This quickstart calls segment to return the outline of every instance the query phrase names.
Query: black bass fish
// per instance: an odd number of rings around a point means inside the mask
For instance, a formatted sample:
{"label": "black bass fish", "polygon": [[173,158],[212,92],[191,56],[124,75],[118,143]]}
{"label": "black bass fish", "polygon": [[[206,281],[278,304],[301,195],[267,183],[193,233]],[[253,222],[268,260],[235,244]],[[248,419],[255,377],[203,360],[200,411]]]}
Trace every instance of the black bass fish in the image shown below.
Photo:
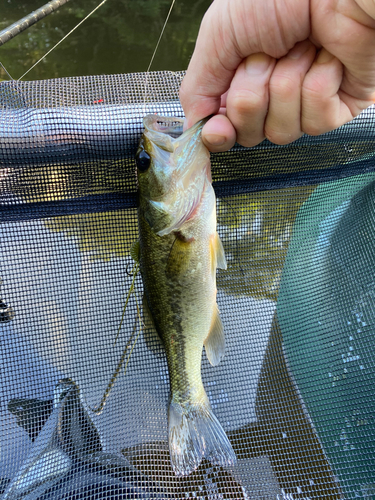
{"label": "black bass fish", "polygon": [[211,181],[210,156],[201,139],[201,132],[205,119],[182,134],[183,119],[149,115],[144,118],[145,130],[136,156],[139,196],[138,218],[140,238],[138,252],[138,259],[144,287],[144,314],[153,324],[165,348],[168,362],[171,393],[168,417],[169,423],[169,445],[171,462],[176,475],[187,475],[197,468],[204,457],[214,464],[225,466],[234,464],[236,459],[233,449],[221,425],[213,413],[201,379],[201,363],[203,344],[211,365],[217,365],[224,355],[225,343],[223,328],[216,302],[216,268],[227,268],[224,251],[216,229],[216,200]]}

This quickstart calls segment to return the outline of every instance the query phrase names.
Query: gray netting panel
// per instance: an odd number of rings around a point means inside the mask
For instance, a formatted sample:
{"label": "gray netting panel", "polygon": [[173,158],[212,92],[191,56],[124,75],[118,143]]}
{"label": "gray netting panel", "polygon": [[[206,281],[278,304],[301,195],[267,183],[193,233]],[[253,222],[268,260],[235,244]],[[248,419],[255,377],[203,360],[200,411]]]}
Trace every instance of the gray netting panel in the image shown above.
{"label": "gray netting panel", "polygon": [[36,82],[0,82],[0,163],[1,243],[0,336],[1,378],[0,407],[0,491],[6,499],[241,499],[375,499],[374,335],[375,331],[375,108],[370,108],[350,124],[318,138],[304,137],[287,147],[277,147],[265,141],[251,150],[237,146],[227,153],[212,155],[212,176],[217,198],[218,231],[227,257],[228,269],[217,271],[218,301],[226,337],[226,357],[214,368],[203,354],[201,375],[214,412],[230,440],[237,457],[236,466],[223,468],[204,459],[198,469],[186,477],[177,477],[171,469],[168,446],[168,420],[169,378],[165,352],[149,327],[139,335],[138,311],[143,293],[141,278],[138,274],[123,317],[124,306],[133,280],[130,247],[138,236],[134,155],[143,129],[142,118],[147,113],[182,116],[177,94],[183,73],[160,73],[73,78]]}

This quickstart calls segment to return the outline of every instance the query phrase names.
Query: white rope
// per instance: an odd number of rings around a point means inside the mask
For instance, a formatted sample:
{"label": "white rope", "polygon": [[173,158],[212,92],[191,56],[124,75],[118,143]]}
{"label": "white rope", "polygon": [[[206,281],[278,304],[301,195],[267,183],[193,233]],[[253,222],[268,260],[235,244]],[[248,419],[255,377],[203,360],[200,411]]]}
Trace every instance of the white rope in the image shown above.
{"label": "white rope", "polygon": [[13,78],[2,63],[0,61],[0,65],[8,76],[9,76],[11,80],[15,80]]}
{"label": "white rope", "polygon": [[144,108],[143,110],[145,114],[146,104],[147,91],[148,83],[148,78],[149,72],[156,54],[158,48],[164,32],[170,16],[174,5],[176,0],[172,0],[170,7],[163,26],[159,37],[146,72],[145,86],[144,101]]}
{"label": "white rope", "polygon": [[164,32],[170,16],[175,2],[175,0],[172,0],[172,2],[165,21],[161,32],[155,48],[148,67],[147,69],[147,73],[148,73],[150,69],[152,64],[158,48]]}
{"label": "white rope", "polygon": [[18,81],[20,80],[26,75],[38,64],[46,57],[60,44],[72,33],[84,22],[97,10],[108,0],[104,0],[96,7],[82,20],[67,34],[56,44],[45,54],[30,68],[18,79]]}

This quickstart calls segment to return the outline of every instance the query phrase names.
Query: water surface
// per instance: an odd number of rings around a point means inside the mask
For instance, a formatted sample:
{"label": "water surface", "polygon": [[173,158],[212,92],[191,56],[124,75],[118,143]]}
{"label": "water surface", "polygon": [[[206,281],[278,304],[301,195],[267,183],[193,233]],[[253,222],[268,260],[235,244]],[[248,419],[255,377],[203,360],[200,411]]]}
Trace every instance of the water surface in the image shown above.
{"label": "water surface", "polygon": [[[146,71],[171,4],[171,0],[109,0],[99,9],[26,76],[30,80],[72,76],[140,72]],[[0,60],[14,79],[18,79],[24,73],[100,3],[100,0],[80,0],[69,2],[13,39],[0,47]],[[201,19],[210,4],[210,0],[176,0],[151,70],[182,70],[186,69],[193,50]],[[0,31],[45,4],[47,0],[0,0]],[[9,79],[4,71],[0,68],[0,79]]]}

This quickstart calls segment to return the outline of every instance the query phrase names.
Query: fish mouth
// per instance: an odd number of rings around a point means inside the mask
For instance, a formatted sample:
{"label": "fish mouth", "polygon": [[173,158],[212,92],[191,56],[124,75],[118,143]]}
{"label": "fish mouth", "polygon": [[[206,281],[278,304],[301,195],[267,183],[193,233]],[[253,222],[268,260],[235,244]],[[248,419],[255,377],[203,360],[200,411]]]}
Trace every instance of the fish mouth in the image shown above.
{"label": "fish mouth", "polygon": [[155,115],[146,115],[143,120],[144,128],[145,128],[144,135],[155,146],[167,152],[173,153],[177,145],[183,141],[192,137],[201,131],[204,125],[212,115],[209,116],[199,121],[189,129],[184,131],[183,130],[185,119],[177,117],[170,117]]}
{"label": "fish mouth", "polygon": [[182,135],[183,131],[183,125],[185,120],[181,118],[173,117],[169,117],[154,115],[147,115],[144,119],[144,126],[147,132],[155,132],[161,134],[166,135],[174,139]]}

